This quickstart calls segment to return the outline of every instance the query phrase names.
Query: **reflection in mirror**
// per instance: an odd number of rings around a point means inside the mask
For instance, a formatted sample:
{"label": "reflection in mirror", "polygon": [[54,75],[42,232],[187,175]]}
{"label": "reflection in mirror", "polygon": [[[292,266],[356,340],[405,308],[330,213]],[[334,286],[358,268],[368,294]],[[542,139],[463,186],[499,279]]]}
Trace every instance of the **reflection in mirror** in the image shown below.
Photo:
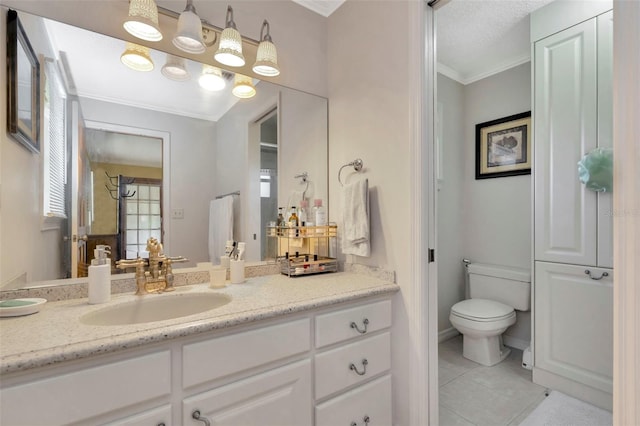
{"label": "reflection in mirror", "polygon": [[[67,158],[65,176],[66,207],[63,215],[49,217],[44,213],[43,200],[49,193],[43,185],[44,155],[34,155],[3,142],[1,251],[0,290],[61,283],[48,281],[84,275],[83,266],[90,262],[93,245],[105,243],[112,246],[113,258],[145,254],[139,246],[148,234],[161,235],[166,255],[187,257],[191,262],[180,266],[194,266],[198,262],[211,261],[209,245],[211,202],[223,194],[234,193],[233,239],[246,242],[247,262],[262,261],[264,252],[264,224],[276,219],[278,206],[299,205],[301,197],[327,199],[327,99],[254,79],[257,94],[253,98],[239,100],[231,95],[233,73],[222,72],[227,87],[219,92],[205,91],[197,84],[203,65],[185,60],[191,78],[186,82],[167,79],[161,71],[169,55],[151,50],[150,55],[156,66],[149,72],[136,72],[119,62],[125,42],[24,13],[18,13],[39,57],[54,64],[65,91]],[[147,160],[152,164],[127,164],[128,160],[105,159],[115,153]],[[309,173],[308,188],[293,177],[303,172]]]}

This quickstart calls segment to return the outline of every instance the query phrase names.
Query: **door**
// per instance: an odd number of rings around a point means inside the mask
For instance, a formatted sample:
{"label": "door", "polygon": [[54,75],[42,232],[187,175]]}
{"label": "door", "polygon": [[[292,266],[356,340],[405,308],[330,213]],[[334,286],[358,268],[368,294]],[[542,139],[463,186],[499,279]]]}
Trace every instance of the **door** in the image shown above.
{"label": "door", "polygon": [[591,20],[536,42],[534,49],[535,58],[534,75],[535,109],[534,126],[536,143],[534,148],[536,169],[534,181],[535,190],[535,259],[539,260],[586,265],[596,265],[596,222],[597,196],[578,180],[577,163],[583,156],[597,146],[597,75],[596,20]]}
{"label": "door", "polygon": [[86,245],[87,237],[86,227],[87,225],[83,207],[82,199],[79,195],[80,189],[83,185],[82,178],[83,163],[80,159],[80,155],[81,149],[84,143],[84,121],[81,112],[79,102],[75,100],[71,102],[71,133],[69,153],[70,164],[69,171],[68,197],[70,206],[70,217],[68,220],[68,233],[70,245],[70,269],[72,278],[87,276],[87,249]]}
{"label": "door", "polygon": [[118,234],[119,238],[118,247],[119,255],[118,259],[134,259],[138,257],[149,257],[146,248],[147,240],[152,237],[162,243],[162,179],[130,177],[120,175],[118,179],[119,183],[118,208]]}

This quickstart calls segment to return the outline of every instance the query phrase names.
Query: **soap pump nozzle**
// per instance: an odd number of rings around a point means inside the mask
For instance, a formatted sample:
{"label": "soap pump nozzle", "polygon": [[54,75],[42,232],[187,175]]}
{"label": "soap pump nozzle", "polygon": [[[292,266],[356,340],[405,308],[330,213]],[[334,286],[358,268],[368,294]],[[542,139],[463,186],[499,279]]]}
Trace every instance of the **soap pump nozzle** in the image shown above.
{"label": "soap pump nozzle", "polygon": [[97,245],[94,251],[94,258],[91,264],[98,265],[103,265],[107,263],[108,255],[112,254],[111,253],[111,247],[107,245]]}

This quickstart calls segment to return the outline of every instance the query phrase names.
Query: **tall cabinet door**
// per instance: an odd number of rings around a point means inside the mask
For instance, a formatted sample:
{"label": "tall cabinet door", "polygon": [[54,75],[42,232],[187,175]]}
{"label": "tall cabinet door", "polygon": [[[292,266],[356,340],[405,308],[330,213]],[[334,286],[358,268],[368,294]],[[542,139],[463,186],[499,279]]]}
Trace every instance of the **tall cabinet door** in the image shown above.
{"label": "tall cabinet door", "polygon": [[569,379],[575,382],[584,384],[610,395],[612,391],[613,361],[613,271],[609,269],[541,262],[535,262],[536,285],[535,294],[536,318],[535,337],[535,361],[536,367]]}
{"label": "tall cabinet door", "polygon": [[[613,52],[613,11],[597,16],[598,47],[598,147],[613,147]],[[597,266],[613,268],[613,200],[612,193],[597,193],[598,202],[597,235],[598,244],[597,251]]]}
{"label": "tall cabinet door", "polygon": [[577,162],[588,152],[597,147],[597,55],[596,20],[590,20],[534,43],[535,67],[534,71],[535,111],[534,123],[535,135],[535,255],[536,260],[587,265],[596,265],[596,228],[597,194],[584,188],[578,179]]}

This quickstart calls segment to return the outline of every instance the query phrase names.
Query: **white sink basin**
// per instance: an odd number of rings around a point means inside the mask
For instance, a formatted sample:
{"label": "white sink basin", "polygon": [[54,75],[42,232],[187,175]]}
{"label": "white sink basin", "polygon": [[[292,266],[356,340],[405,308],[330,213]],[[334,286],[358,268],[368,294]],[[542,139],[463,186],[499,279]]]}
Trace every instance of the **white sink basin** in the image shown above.
{"label": "white sink basin", "polygon": [[229,295],[216,293],[172,293],[174,294],[149,295],[141,296],[135,301],[114,304],[86,314],[80,317],[80,322],[87,325],[109,326],[116,325],[126,325],[153,322],[179,318],[212,310],[227,304],[233,299]]}

